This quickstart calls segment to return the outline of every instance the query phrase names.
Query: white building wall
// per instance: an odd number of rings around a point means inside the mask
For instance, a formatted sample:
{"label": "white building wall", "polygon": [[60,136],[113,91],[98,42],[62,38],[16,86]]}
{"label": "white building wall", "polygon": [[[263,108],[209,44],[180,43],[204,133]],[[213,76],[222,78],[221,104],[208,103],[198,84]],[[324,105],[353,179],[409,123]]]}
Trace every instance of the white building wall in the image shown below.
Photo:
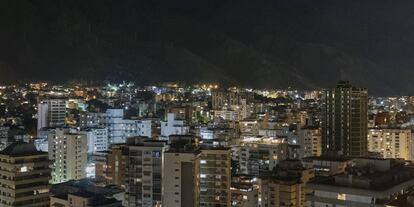
{"label": "white building wall", "polygon": [[103,151],[108,150],[108,132],[107,128],[103,127],[105,128],[90,128],[80,132],[81,134],[85,134],[87,138],[88,154],[92,154],[99,151]]}
{"label": "white building wall", "polygon": [[85,134],[78,133],[73,129],[68,129],[58,129],[50,131],[48,138],[49,146],[48,144],[49,159],[53,160],[52,169],[52,183],[58,183],[65,182],[71,180],[78,180],[86,177],[87,157],[87,139]]}
{"label": "white building wall", "polygon": [[169,139],[167,138],[171,135],[184,135],[189,134],[189,126],[185,126],[183,120],[176,120],[175,117],[174,113],[168,113],[167,121],[161,121],[161,138],[164,139]]}

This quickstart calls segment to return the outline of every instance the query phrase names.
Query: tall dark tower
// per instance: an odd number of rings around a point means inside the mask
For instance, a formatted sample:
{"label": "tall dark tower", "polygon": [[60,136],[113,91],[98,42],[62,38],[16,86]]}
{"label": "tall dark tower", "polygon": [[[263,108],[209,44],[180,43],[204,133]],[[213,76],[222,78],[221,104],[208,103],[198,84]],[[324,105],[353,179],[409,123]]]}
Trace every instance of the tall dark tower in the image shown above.
{"label": "tall dark tower", "polygon": [[368,96],[367,89],[354,87],[347,81],[342,81],[337,84],[336,88],[324,90],[323,99],[322,124],[322,153],[325,154],[332,152],[336,152],[343,155],[350,156],[367,156],[367,112]]}

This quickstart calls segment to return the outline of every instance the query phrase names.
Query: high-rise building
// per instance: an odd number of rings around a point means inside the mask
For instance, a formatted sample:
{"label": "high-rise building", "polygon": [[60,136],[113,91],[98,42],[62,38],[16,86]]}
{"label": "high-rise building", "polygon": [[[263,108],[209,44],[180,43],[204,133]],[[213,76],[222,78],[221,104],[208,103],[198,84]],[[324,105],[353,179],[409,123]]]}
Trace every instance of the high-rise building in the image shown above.
{"label": "high-rise building", "polygon": [[0,164],[1,168],[0,173],[1,178],[0,181],[1,191],[0,202],[0,206],[9,207],[31,206],[42,207],[49,207],[49,192],[50,188],[49,181],[51,171],[49,167],[50,162],[47,153],[38,151],[33,143],[15,142],[10,145],[2,151],[0,153]]}
{"label": "high-rise building", "polygon": [[37,116],[38,120],[38,126],[37,128],[38,130],[45,127],[60,127],[65,125],[66,111],[66,99],[43,99],[38,105],[38,112]]}
{"label": "high-rise building", "polygon": [[321,147],[321,136],[320,129],[319,127],[315,127],[305,126],[298,131],[298,143],[300,147],[299,153],[302,158],[304,157],[319,156],[321,155],[322,148]]}
{"label": "high-rise building", "polygon": [[121,143],[125,143],[126,139],[124,135],[123,128],[123,119],[124,113],[123,109],[108,109],[104,117],[104,121],[105,125],[108,129],[109,141],[110,144]]}
{"label": "high-rise building", "polygon": [[196,182],[195,189],[197,194],[196,197],[197,199],[194,206],[200,207],[205,206],[231,207],[231,193],[230,189],[231,185],[231,152],[230,148],[207,148],[205,149],[201,149],[201,152],[199,156],[199,160],[196,164],[195,172],[199,172],[198,178],[198,182]]}
{"label": "high-rise building", "polygon": [[354,87],[349,82],[343,81],[338,83],[336,88],[324,90],[323,100],[322,123],[322,153],[336,152],[348,156],[363,156],[367,155],[367,129],[368,125],[367,104],[368,99],[367,94],[367,89]]}
{"label": "high-rise building", "polygon": [[124,144],[117,144],[111,146],[111,149],[107,155],[107,163],[106,178],[108,183],[120,186],[125,186],[127,179],[127,172],[128,160],[129,152],[128,147]]}
{"label": "high-rise building", "polygon": [[163,205],[171,207],[179,207],[194,206],[197,200],[194,187],[196,184],[199,173],[196,169],[196,163],[199,162],[199,158],[200,150],[194,146],[194,140],[186,136],[176,136],[171,138],[173,143],[171,143],[169,150],[164,153],[163,172],[163,177],[162,182],[163,186],[162,201]]}
{"label": "high-rise building", "polygon": [[129,162],[128,171],[128,175],[126,189],[127,202],[129,207],[152,207],[161,204],[162,180],[162,161],[164,152],[168,147],[164,141],[160,141],[152,140],[146,137],[129,137],[127,142],[129,153],[128,164]]}
{"label": "high-rise building", "polygon": [[369,129],[368,136],[368,148],[369,152],[375,152],[380,154],[382,158],[401,158],[407,160],[412,160],[412,134],[410,129],[388,129],[384,128],[382,129],[376,128],[372,128],[374,129]]}
{"label": "high-rise building", "polygon": [[48,136],[49,146],[49,156],[50,160],[53,160],[52,171],[52,183],[58,183],[65,182],[71,180],[78,180],[86,177],[87,157],[87,139],[85,134],[78,133],[75,129],[59,128],[51,131]]}

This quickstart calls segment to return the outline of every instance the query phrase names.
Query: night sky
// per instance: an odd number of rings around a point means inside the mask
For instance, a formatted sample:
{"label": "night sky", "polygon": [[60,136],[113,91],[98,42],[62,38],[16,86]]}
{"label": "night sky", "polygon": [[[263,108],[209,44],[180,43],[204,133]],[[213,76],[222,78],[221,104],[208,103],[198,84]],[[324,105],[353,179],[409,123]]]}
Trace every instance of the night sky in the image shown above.
{"label": "night sky", "polygon": [[406,0],[342,0],[305,0],[301,1],[269,0],[185,0],[173,1],[149,0],[145,1],[129,0],[5,0],[0,2],[0,80],[8,82],[27,80],[49,80],[61,82],[73,79],[88,80],[129,80],[144,84],[166,81],[183,81],[190,83],[206,81],[264,88],[284,88],[289,86],[304,89],[333,86],[338,80],[347,79],[360,86],[368,87],[371,94],[386,95],[401,94],[414,95],[414,69],[414,1]]}

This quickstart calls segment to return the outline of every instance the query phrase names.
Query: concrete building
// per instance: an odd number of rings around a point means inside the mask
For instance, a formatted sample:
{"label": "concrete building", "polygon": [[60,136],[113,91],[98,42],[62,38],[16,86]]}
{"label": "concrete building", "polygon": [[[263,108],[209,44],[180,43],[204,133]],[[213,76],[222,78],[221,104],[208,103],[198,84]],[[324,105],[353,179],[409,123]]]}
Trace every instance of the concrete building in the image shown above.
{"label": "concrete building", "polygon": [[109,140],[108,135],[108,129],[105,127],[95,127],[93,128],[86,128],[82,129],[79,133],[81,134],[85,134],[87,138],[87,145],[88,151],[87,149],[88,154],[92,154],[99,151],[104,151],[108,150],[109,146],[108,144]]}
{"label": "concrete building", "polygon": [[78,133],[75,129],[62,128],[58,128],[58,129],[51,131],[48,136],[49,146],[49,159],[53,160],[52,169],[52,183],[58,183],[65,182],[71,180],[78,180],[86,177],[87,157],[87,138],[85,134]]}
{"label": "concrete building", "polygon": [[243,135],[248,136],[248,135],[253,136],[258,135],[259,133],[260,127],[261,129],[261,124],[258,120],[254,119],[246,119],[239,122],[240,133]]}
{"label": "concrete building", "polygon": [[133,136],[140,136],[147,137],[151,138],[152,136],[151,120],[124,120],[124,127],[123,125],[124,136],[127,138]]}
{"label": "concrete building", "polygon": [[302,162],[304,167],[308,169],[313,169],[315,173],[315,176],[322,177],[327,176],[331,176],[342,173],[344,172],[346,167],[352,163],[352,159],[347,157],[320,156],[318,157],[310,157],[302,158]]}
{"label": "concrete building", "polygon": [[109,140],[109,144],[124,143],[126,142],[126,138],[124,135],[124,127],[123,123],[124,123],[123,119],[124,113],[123,109],[108,109],[104,117],[104,121],[105,125],[108,129]]}
{"label": "concrete building", "polygon": [[239,174],[255,175],[256,176],[267,174],[270,171],[278,164],[280,160],[284,160],[290,158],[289,151],[289,146],[288,142],[284,139],[271,138],[261,137],[245,137],[241,142],[239,146],[232,147],[233,153],[233,160],[239,162]]}
{"label": "concrete building", "polygon": [[202,149],[199,157],[199,161],[196,165],[196,171],[194,172],[199,172],[199,180],[194,188],[197,192],[196,198],[198,198],[194,206],[200,207],[203,206],[216,206],[227,207],[231,206],[231,193],[230,189],[231,185],[231,153],[230,148],[209,148],[205,149]]}
{"label": "concrete building", "polygon": [[219,117],[225,120],[232,121],[240,121],[238,120],[242,119],[241,115],[239,111],[231,110],[214,110],[214,117]]}
{"label": "concrete building", "polygon": [[107,165],[106,176],[105,175],[108,184],[112,184],[120,186],[125,186],[127,182],[128,172],[127,173],[128,166],[128,162],[129,150],[126,144],[116,144],[116,145],[112,145],[111,149],[108,153],[107,156],[107,160],[106,167]]}
{"label": "concrete building", "polygon": [[159,141],[151,140],[146,137],[130,137],[127,142],[129,153],[128,164],[129,162],[128,171],[128,177],[126,187],[126,192],[127,202],[129,207],[150,207],[161,204],[162,180],[162,163],[164,152],[168,147],[164,141]]}
{"label": "concrete building", "polygon": [[353,87],[349,82],[342,81],[333,89],[325,89],[322,100],[323,101],[322,122],[322,150],[325,154],[333,151],[348,156],[366,156],[368,149],[367,145],[368,109],[368,94],[366,89]]}
{"label": "concrete building", "polygon": [[92,160],[95,165],[94,174],[95,174],[95,178],[101,180],[101,179],[106,181],[107,180],[108,180],[106,176],[107,176],[107,172],[108,168],[107,164],[108,162],[108,155],[109,151],[101,151],[99,152],[95,152],[92,156]]}
{"label": "concrete building", "polygon": [[0,152],[0,164],[1,168],[0,173],[0,184],[1,188],[0,205],[6,207],[21,207],[26,206],[49,207],[49,192],[50,188],[49,181],[51,171],[49,167],[50,162],[47,153],[38,151],[32,143],[15,142]]}
{"label": "concrete building", "polygon": [[200,150],[194,145],[194,138],[183,136],[173,136],[175,137],[170,137],[172,142],[168,151],[164,152],[162,187],[163,185],[162,204],[171,207],[178,207],[195,206],[196,204],[198,192],[195,191],[194,187],[198,181],[199,172],[197,170],[195,166],[199,161]]}
{"label": "concrete building", "polygon": [[312,207],[323,207],[330,206],[334,207],[343,206],[359,206],[363,207],[382,206],[387,206],[398,198],[410,192],[414,184],[414,167],[408,166],[403,162],[397,160],[385,159],[369,159],[359,158],[353,160],[352,166],[348,167],[344,173],[326,178],[322,179],[317,179],[307,184],[307,187],[314,192],[307,197],[307,206]]}
{"label": "concrete building", "polygon": [[108,136],[109,144],[125,143],[128,137],[137,136],[142,136],[151,137],[152,135],[151,120],[134,120],[124,119],[124,109],[109,109],[104,113],[88,113],[82,114],[80,119],[81,127],[91,128],[100,127],[106,127],[108,130]]}
{"label": "concrete building", "polygon": [[232,178],[231,189],[231,196],[232,198],[231,205],[235,207],[244,207],[259,206],[259,186],[257,185],[256,178],[252,176],[248,176],[242,175],[240,176],[233,176]]}
{"label": "concrete building", "polygon": [[0,150],[1,150],[7,147],[9,143],[9,135],[10,127],[4,126],[0,126]]}
{"label": "concrete building", "polygon": [[318,156],[320,156],[322,151],[321,142],[321,135],[319,127],[302,127],[298,132],[298,143],[300,147],[299,153],[301,158],[305,157]]}
{"label": "concrete building", "polygon": [[229,146],[232,139],[234,139],[237,135],[236,131],[234,129],[230,128],[217,127],[213,126],[208,126],[210,127],[200,127],[197,132],[197,134],[200,138],[201,141],[203,145],[216,146]]}
{"label": "concrete building", "polygon": [[97,194],[86,192],[74,192],[76,193],[71,193],[63,195],[57,195],[51,196],[51,202],[53,207],[57,206],[62,207],[123,207],[122,202],[117,200],[114,198],[108,198],[96,195]]}
{"label": "concrete building", "polygon": [[70,181],[53,185],[51,191],[50,201],[51,207],[122,207],[123,205],[122,201],[123,201],[125,197],[125,193],[123,189],[116,186],[101,186],[96,184],[92,182],[88,179],[81,179],[83,180]]}
{"label": "concrete building", "polygon": [[380,128],[382,129],[372,128],[374,129],[369,129],[368,134],[368,152],[374,152],[378,153],[384,158],[401,158],[407,160],[412,160],[412,134],[410,129],[392,129]]}
{"label": "concrete building", "polygon": [[37,116],[38,122],[38,126],[37,128],[38,130],[45,127],[61,127],[65,125],[66,111],[66,99],[43,99],[38,105],[38,112]]}
{"label": "concrete building", "polygon": [[172,113],[168,113],[167,120],[168,121],[161,121],[161,139],[167,140],[170,135],[185,135],[189,134],[189,126],[185,125],[184,121],[175,119],[175,115]]}
{"label": "concrete building", "polygon": [[299,160],[286,160],[280,162],[275,170],[271,176],[267,177],[261,178],[261,195],[260,202],[261,206],[275,207],[288,206],[297,207],[301,207],[305,206],[305,195],[307,190],[305,187],[306,183],[310,181],[314,177],[313,170],[304,168]]}
{"label": "concrete building", "polygon": [[105,113],[95,113],[85,112],[80,114],[80,127],[82,128],[97,127],[104,126],[105,124]]}

